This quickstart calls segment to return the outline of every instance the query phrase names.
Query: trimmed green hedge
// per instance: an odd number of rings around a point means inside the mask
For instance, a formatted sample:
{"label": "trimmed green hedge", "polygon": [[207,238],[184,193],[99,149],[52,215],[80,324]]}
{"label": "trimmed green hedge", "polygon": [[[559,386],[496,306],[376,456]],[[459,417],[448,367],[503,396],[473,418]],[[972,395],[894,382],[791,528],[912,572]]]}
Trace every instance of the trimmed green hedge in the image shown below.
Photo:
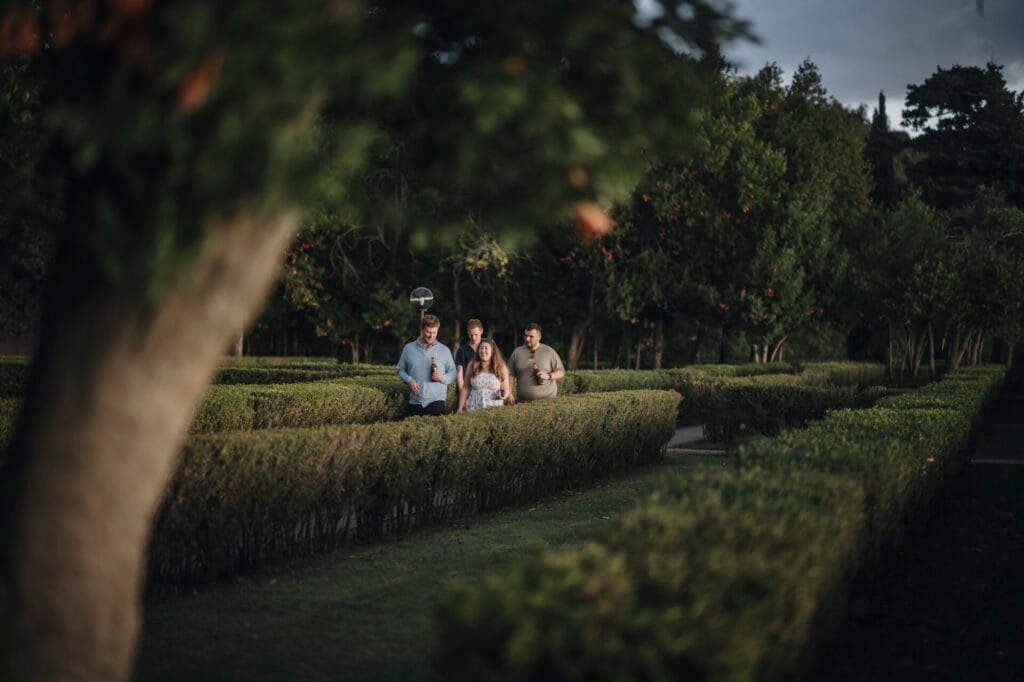
{"label": "trimmed green hedge", "polygon": [[312,366],[300,367],[225,367],[220,369],[214,381],[217,384],[277,384],[310,382],[368,375],[395,375],[395,368],[383,366],[359,366],[325,365],[321,367]]}
{"label": "trimmed green hedge", "polygon": [[796,666],[801,646],[830,615],[823,607],[833,603],[856,559],[862,513],[857,485],[839,478],[813,474],[786,476],[705,470],[666,480],[644,503],[617,522],[613,530],[579,550],[543,555],[478,585],[457,584],[448,592],[439,613],[438,679],[450,680],[765,680]]}
{"label": "trimmed green hedge", "polygon": [[231,385],[211,387],[197,409],[191,429],[191,433],[212,433],[226,431],[260,429],[279,427],[294,427],[396,420],[405,416],[407,408],[407,392],[400,381],[382,385],[354,385],[343,381],[276,385]]}
{"label": "trimmed green hedge", "polygon": [[30,363],[30,359],[23,356],[0,356],[0,398],[19,398],[23,396],[27,385]]}
{"label": "trimmed green hedge", "polygon": [[678,395],[672,392],[641,391],[587,395],[439,418],[417,418],[391,423],[339,426],[317,429],[284,429],[191,437],[157,519],[151,551],[151,590],[164,591],[229,576],[284,557],[330,550],[354,535],[370,537],[455,516],[535,499],[578,483],[659,459],[674,430]]}
{"label": "trimmed green hedge", "polygon": [[803,384],[833,385],[855,385],[864,386],[880,384],[886,382],[886,366],[876,363],[844,361],[829,361],[803,363],[799,368]]}
{"label": "trimmed green hedge", "polygon": [[375,367],[374,365],[356,364],[344,364],[339,362],[337,358],[332,357],[278,356],[223,356],[218,364],[222,367],[283,367],[306,368],[345,367]]}
{"label": "trimmed green hedge", "polygon": [[[933,398],[957,407],[882,406],[829,413],[822,422],[740,448],[739,470],[690,472],[666,480],[608,533],[579,550],[535,557],[512,571],[477,584],[454,586],[439,612],[440,643],[437,657],[441,678],[456,680],[562,679],[567,680],[651,679],[779,680],[796,677],[833,630],[853,571],[873,566],[877,555],[933,506],[938,491],[956,469],[982,404],[997,391],[1003,372],[991,369],[958,374],[927,388]],[[909,400],[913,392],[888,399],[891,404]]]}
{"label": "trimmed green hedge", "polygon": [[744,378],[682,384],[679,389],[683,396],[683,411],[686,417],[703,424],[705,439],[718,442],[731,442],[736,438],[748,433],[775,434],[784,428],[800,426],[823,417],[827,411],[844,407],[865,407],[878,398],[878,391],[864,391],[852,386],[832,386],[800,385],[798,375]]}
{"label": "trimmed green hedge", "polygon": [[2,452],[12,435],[21,401],[14,398],[0,398],[0,458],[2,458]]}

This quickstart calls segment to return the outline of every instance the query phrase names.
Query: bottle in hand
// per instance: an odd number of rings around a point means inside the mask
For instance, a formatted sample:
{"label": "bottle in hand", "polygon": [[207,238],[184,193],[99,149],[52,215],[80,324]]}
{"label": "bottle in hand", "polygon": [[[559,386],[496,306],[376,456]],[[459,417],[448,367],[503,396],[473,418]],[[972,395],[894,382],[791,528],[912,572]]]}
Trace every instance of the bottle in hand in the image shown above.
{"label": "bottle in hand", "polygon": [[436,360],[434,357],[431,357],[431,381],[435,381],[434,377],[438,371]]}
{"label": "bottle in hand", "polygon": [[536,363],[532,363],[532,367],[536,383],[539,385],[544,384],[540,376],[540,370]]}

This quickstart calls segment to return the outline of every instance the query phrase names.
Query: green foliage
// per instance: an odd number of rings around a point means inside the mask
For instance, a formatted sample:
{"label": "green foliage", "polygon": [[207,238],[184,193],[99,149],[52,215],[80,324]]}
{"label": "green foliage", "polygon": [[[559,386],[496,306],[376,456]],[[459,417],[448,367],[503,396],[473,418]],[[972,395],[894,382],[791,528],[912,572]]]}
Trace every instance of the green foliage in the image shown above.
{"label": "green foliage", "polygon": [[479,584],[454,586],[438,614],[440,637],[437,658],[442,677],[455,680],[584,679],[706,679],[739,680],[793,679],[829,633],[829,623],[839,616],[847,583],[860,566],[870,567],[880,547],[898,537],[908,523],[920,521],[956,464],[982,400],[998,388],[1003,371],[992,369],[968,375],[959,373],[930,390],[955,394],[971,392],[976,400],[960,402],[962,409],[875,408],[832,412],[820,424],[757,440],[739,451],[740,471],[691,472],[670,478],[604,535],[574,551],[540,555]]}
{"label": "green foliage", "polygon": [[223,367],[218,372],[214,382],[220,384],[250,384],[297,383],[369,375],[395,374],[394,366],[350,366],[334,364],[336,365],[315,365],[303,367],[297,365],[275,366],[268,367],[258,366]]}
{"label": "green foliage", "polygon": [[19,398],[23,395],[27,385],[30,367],[30,360],[24,357],[14,356],[0,356],[0,398]]}
{"label": "green foliage", "polygon": [[409,419],[394,423],[197,436],[188,441],[179,469],[168,489],[157,523],[151,553],[151,587],[161,591],[224,577],[287,556],[329,550],[354,535],[368,537],[533,499],[577,483],[659,459],[674,429],[678,398],[675,393],[643,391],[573,397],[440,418]]}
{"label": "green foliage", "polygon": [[1024,208],[1024,95],[1009,90],[1001,66],[990,62],[983,67],[955,65],[948,69],[939,68],[922,83],[909,85],[903,118],[905,124],[920,132],[913,142],[914,147],[925,154],[912,169],[912,175],[930,205],[942,208],[960,208],[975,199],[979,188],[986,186],[1005,194],[1012,205]]}
{"label": "green foliage", "polygon": [[20,400],[15,398],[0,398],[0,460],[3,460],[3,453],[9,440],[12,435],[17,418],[18,411],[20,407]]}
{"label": "green foliage", "polygon": [[807,474],[792,476],[707,470],[667,480],[608,533],[575,551],[544,555],[475,586],[459,585],[452,589],[439,613],[440,645],[437,655],[442,678],[455,680],[592,679],[680,679],[750,680],[783,677],[794,669],[804,645],[816,635],[830,602],[856,564],[862,513],[858,487],[835,477]]}

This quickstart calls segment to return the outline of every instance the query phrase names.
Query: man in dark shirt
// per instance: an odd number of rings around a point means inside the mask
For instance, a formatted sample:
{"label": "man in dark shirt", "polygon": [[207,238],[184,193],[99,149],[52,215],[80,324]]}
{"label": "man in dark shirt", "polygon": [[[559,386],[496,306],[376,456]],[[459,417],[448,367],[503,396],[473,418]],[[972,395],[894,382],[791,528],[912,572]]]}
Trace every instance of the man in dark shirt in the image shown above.
{"label": "man in dark shirt", "polygon": [[483,326],[480,320],[476,319],[470,319],[467,323],[467,330],[468,342],[462,345],[457,349],[455,357],[455,362],[457,373],[457,384],[460,391],[462,390],[465,378],[466,368],[475,356],[483,333]]}

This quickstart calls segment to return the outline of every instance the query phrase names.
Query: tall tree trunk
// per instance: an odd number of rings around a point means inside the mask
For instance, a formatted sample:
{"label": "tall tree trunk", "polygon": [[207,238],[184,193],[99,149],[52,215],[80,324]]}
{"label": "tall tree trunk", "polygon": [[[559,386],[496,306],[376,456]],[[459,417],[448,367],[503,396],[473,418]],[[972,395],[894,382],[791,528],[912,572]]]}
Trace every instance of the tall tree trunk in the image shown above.
{"label": "tall tree trunk", "polygon": [[888,373],[891,379],[895,377],[894,339],[894,334],[892,321],[890,320],[888,324],[888,338],[889,336],[887,351],[887,359]]}
{"label": "tall tree trunk", "polygon": [[664,315],[659,313],[656,321],[654,347],[654,369],[659,370],[662,368],[664,352]]}
{"label": "tall tree trunk", "polygon": [[55,259],[53,279],[28,391],[0,478],[0,678],[27,680],[124,680],[130,675],[139,628],[146,547],[153,517],[171,474],[196,404],[238,329],[249,323],[266,296],[298,220],[297,211],[268,219],[243,212],[213,230],[180,282],[157,303],[146,304],[132,287],[98,289],[96,271],[65,246]]}
{"label": "tall tree trunk", "polygon": [[639,328],[637,331],[635,364],[634,370],[639,370],[641,366],[641,361],[643,340],[643,336]]}
{"label": "tall tree trunk", "polygon": [[915,331],[912,337],[915,341],[913,353],[912,376],[916,378],[918,376],[923,357],[925,345],[928,339],[927,333],[923,333],[917,334]]}
{"label": "tall tree trunk", "polygon": [[951,348],[953,354],[949,369],[952,371],[959,369],[964,358],[970,347],[971,341],[974,334],[973,330],[968,330],[965,337],[961,341],[959,338],[959,329],[958,332],[956,342]]}
{"label": "tall tree trunk", "polygon": [[[631,349],[632,351],[629,330],[625,325],[623,325],[620,340],[620,349],[616,359],[616,367],[622,367],[629,369],[631,365]],[[625,363],[622,365],[619,364],[620,358],[624,355],[625,359]]]}
{"label": "tall tree trunk", "polygon": [[592,282],[589,296],[587,316],[584,320],[573,327],[572,336],[570,342],[568,358],[569,364],[569,369],[577,369],[582,358],[585,347],[586,334],[591,327],[595,310],[596,296],[596,283]]}
{"label": "tall tree trunk", "polygon": [[237,332],[237,336],[232,345],[230,351],[230,355],[240,357],[244,355],[244,347],[245,333],[243,328]]}
{"label": "tall tree trunk", "polygon": [[975,342],[971,357],[971,365],[976,366],[980,363],[985,341],[983,331],[979,329]]}
{"label": "tall tree trunk", "polygon": [[592,334],[593,356],[593,369],[598,369],[599,365],[599,350],[601,338],[598,334]]}
{"label": "tall tree trunk", "polygon": [[[460,291],[458,273],[453,271],[453,300],[455,312],[455,317],[453,324],[452,348],[457,349],[462,343],[462,337],[461,337],[463,321],[463,315]],[[493,328],[493,320],[491,324]]]}
{"label": "tall tree trunk", "polygon": [[718,361],[719,364],[725,364],[728,356],[728,335],[730,330],[725,326],[723,324],[719,346]]}
{"label": "tall tree trunk", "polygon": [[786,342],[789,336],[784,336],[775,344],[771,354],[770,361],[772,362],[781,361],[783,349]]}
{"label": "tall tree trunk", "polygon": [[929,322],[927,329],[929,353],[929,376],[933,379],[935,379],[937,375],[936,367],[935,346],[933,328],[932,324]]}
{"label": "tall tree trunk", "polygon": [[1007,346],[1005,366],[1007,370],[1013,369],[1013,360],[1015,344],[1014,342],[1008,342]]}
{"label": "tall tree trunk", "polygon": [[585,321],[574,325],[571,335],[568,351],[567,362],[568,360],[568,369],[573,370],[578,369],[585,345],[588,322]]}

